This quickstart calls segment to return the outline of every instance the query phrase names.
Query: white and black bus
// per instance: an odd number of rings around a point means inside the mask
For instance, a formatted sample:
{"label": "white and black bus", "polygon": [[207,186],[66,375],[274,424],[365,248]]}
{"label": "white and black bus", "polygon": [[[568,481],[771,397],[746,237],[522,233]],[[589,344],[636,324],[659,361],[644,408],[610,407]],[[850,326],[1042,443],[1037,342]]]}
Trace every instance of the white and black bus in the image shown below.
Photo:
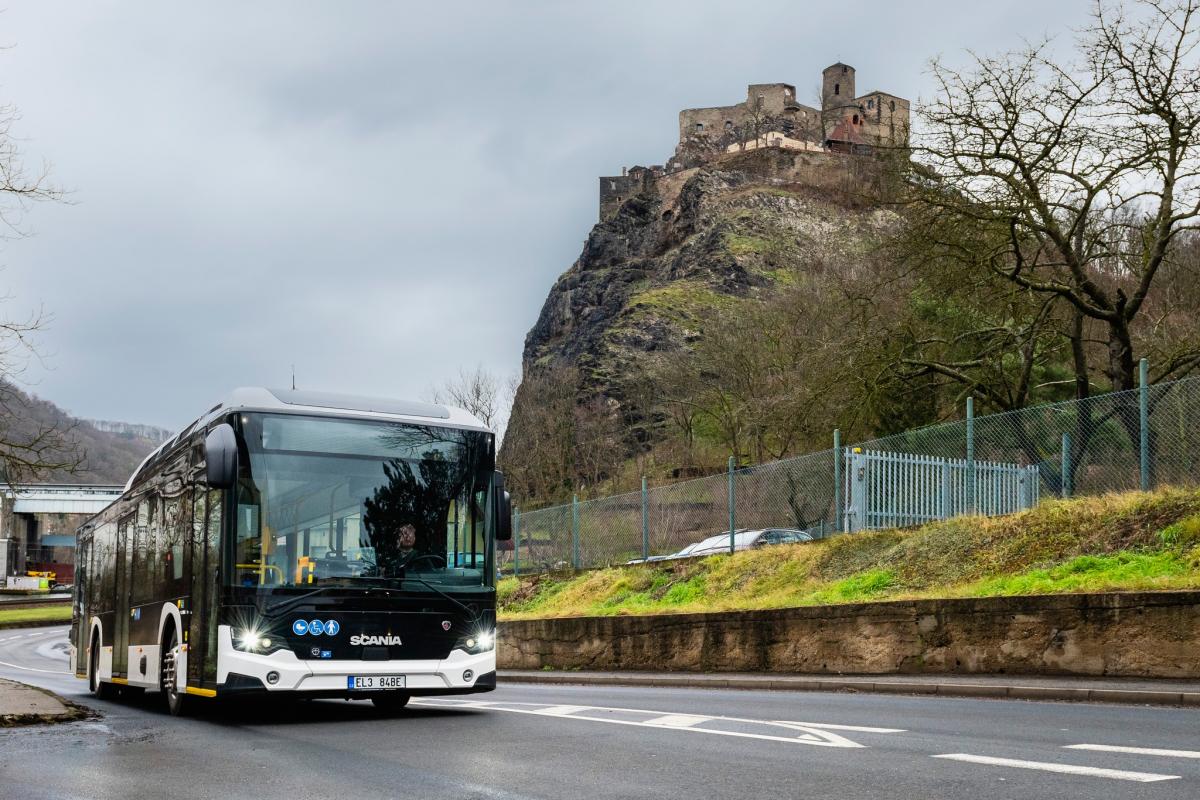
{"label": "white and black bus", "polygon": [[482,692],[495,688],[495,541],[511,538],[510,502],[495,467],[495,436],[465,411],[434,405],[290,390],[238,389],[149,456],[130,479],[122,496],[79,528],[71,651],[74,672],[98,695],[161,690],[172,713],[180,714],[199,699],[248,693],[289,693],[310,697],[370,698],[382,708],[401,709],[411,696]]}

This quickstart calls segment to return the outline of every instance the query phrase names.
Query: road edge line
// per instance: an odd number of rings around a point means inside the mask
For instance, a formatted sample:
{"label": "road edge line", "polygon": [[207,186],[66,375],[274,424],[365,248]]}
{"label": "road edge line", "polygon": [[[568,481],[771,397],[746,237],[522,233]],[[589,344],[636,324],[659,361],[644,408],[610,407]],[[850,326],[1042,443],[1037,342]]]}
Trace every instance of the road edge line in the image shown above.
{"label": "road edge line", "polygon": [[708,677],[681,675],[624,676],[616,674],[586,677],[566,672],[510,675],[500,672],[499,683],[547,685],[576,685],[788,691],[813,691],[910,695],[931,695],[945,697],[1100,703],[1200,708],[1200,692],[1108,689],[1077,687],[1030,686],[1015,684],[964,684],[905,681],[862,681],[831,678],[798,679],[766,676],[762,678]]}

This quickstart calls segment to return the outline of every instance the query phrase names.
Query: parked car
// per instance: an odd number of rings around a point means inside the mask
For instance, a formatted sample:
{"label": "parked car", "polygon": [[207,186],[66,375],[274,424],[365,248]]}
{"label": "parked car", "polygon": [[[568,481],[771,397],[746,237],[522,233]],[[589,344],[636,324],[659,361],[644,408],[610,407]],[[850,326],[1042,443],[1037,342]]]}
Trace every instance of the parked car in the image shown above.
{"label": "parked car", "polygon": [[795,529],[767,529],[762,531],[762,535],[756,540],[753,546],[758,547],[779,544],[790,544],[815,541],[814,537],[808,532]]}
{"label": "parked car", "polygon": [[[814,537],[807,532],[795,529],[774,528],[770,529],[738,529],[734,535],[734,552],[773,545],[798,543],[813,541]],[[727,531],[689,545],[672,554],[654,556],[644,559],[634,559],[625,563],[629,564],[638,564],[701,557],[729,552],[731,534]]]}
{"label": "parked car", "polygon": [[687,558],[696,555],[703,549],[707,555],[709,549],[716,547],[719,539],[723,536],[726,548],[728,548],[728,533],[717,536],[709,537],[701,541],[690,544],[678,551],[670,554],[651,556],[645,559],[635,559],[625,563],[630,564],[648,563]]}
{"label": "parked car", "polygon": [[[806,532],[794,529],[775,529],[738,530],[734,536],[734,552],[741,551],[779,544],[786,544],[812,541],[812,537]],[[685,557],[698,557],[730,552],[730,537],[728,531],[709,538],[691,548]]]}

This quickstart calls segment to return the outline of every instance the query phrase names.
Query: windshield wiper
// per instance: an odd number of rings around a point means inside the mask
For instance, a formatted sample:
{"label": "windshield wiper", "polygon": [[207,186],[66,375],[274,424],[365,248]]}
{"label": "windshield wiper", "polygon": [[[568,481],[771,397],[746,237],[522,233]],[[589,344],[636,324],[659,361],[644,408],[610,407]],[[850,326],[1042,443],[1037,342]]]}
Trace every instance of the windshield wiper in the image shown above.
{"label": "windshield wiper", "polygon": [[269,614],[277,609],[280,609],[294,605],[305,599],[324,592],[337,588],[347,588],[343,586],[324,586],[294,597],[291,597],[268,606],[266,606],[260,613]]}
{"label": "windshield wiper", "polygon": [[401,575],[400,581],[412,580],[420,583],[442,597],[448,600],[456,605],[460,608],[469,616],[472,623],[479,621],[479,615],[468,606],[452,596],[437,588],[437,587],[425,580],[414,576],[405,576]]}
{"label": "windshield wiper", "polygon": [[[467,605],[428,582],[421,578],[410,576],[405,574],[402,567],[400,574],[397,578],[380,578],[384,580],[398,580],[402,582],[406,580],[411,580],[420,583],[435,593],[454,604],[464,611],[469,617],[472,622],[478,622],[480,616]],[[372,562],[368,562],[373,569],[378,569],[378,566]],[[427,556],[419,556],[417,560]]]}

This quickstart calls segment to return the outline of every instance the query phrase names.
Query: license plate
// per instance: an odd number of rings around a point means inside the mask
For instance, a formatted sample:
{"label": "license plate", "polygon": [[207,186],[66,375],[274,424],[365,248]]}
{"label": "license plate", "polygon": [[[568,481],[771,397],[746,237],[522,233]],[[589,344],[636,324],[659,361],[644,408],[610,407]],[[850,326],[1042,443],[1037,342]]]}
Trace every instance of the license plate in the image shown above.
{"label": "license plate", "polygon": [[349,690],[369,690],[404,689],[406,684],[404,675],[375,675],[371,676],[347,676],[347,685]]}

